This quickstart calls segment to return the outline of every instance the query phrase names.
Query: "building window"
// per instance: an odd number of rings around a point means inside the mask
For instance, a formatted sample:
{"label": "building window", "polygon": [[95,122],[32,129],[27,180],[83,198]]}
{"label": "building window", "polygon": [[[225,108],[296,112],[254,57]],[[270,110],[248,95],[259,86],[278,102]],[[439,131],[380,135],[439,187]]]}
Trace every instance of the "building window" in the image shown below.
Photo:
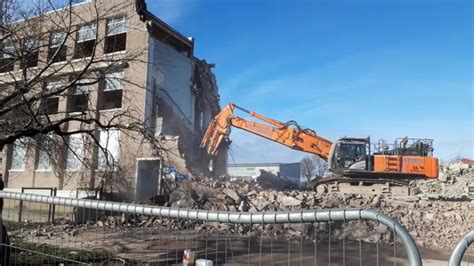
{"label": "building window", "polygon": [[67,171],[79,171],[81,170],[83,166],[84,154],[84,134],[78,133],[79,134],[74,134],[69,136],[67,157],[66,168]]}
{"label": "building window", "polygon": [[14,70],[15,59],[16,55],[16,50],[14,45],[12,44],[6,44],[1,47],[0,52],[0,73],[8,72]]}
{"label": "building window", "polygon": [[89,94],[91,89],[91,85],[93,82],[93,80],[85,79],[82,80],[81,79],[71,93],[73,94],[69,96],[69,112],[84,112],[88,110]]}
{"label": "building window", "polygon": [[116,72],[114,73],[110,73],[105,75],[105,80],[102,92],[101,93],[101,106],[100,110],[104,110],[120,108],[122,107],[123,83],[123,78],[124,72]]}
{"label": "building window", "polygon": [[24,171],[26,164],[27,144],[25,140],[23,139],[17,139],[14,143],[13,145],[12,158],[10,170],[17,171]]}
{"label": "building window", "polygon": [[21,63],[21,67],[22,69],[26,68],[35,67],[38,65],[39,45],[39,42],[37,38],[32,38],[25,40],[23,46],[24,53],[24,57]]}
{"label": "building window", "polygon": [[[54,114],[58,113],[59,105],[59,96],[57,95],[46,96],[42,101],[42,109],[45,114]],[[60,90],[62,85],[60,81],[51,81],[53,82],[48,82],[45,87],[44,93],[47,95],[54,93],[56,93]]]}
{"label": "building window", "polygon": [[124,51],[126,48],[127,23],[126,16],[116,18],[110,19],[107,22],[107,32],[105,42],[105,53],[111,53],[120,51]]}
{"label": "building window", "polygon": [[47,135],[43,135],[39,137],[38,142],[38,148],[37,150],[38,154],[37,159],[38,157],[36,170],[45,171],[50,171],[52,170],[53,162],[53,157],[52,159],[54,152],[53,147],[54,145],[53,140],[53,136],[49,134]]}
{"label": "building window", "polygon": [[75,58],[81,58],[93,56],[92,55],[95,49],[96,36],[97,30],[97,26],[94,22],[93,24],[85,25],[79,28],[77,35],[76,47],[75,52]]}
{"label": "building window", "polygon": [[98,170],[107,171],[113,171],[117,169],[118,158],[119,154],[119,135],[120,131],[117,129],[109,129],[108,131],[104,130],[100,131],[100,141],[99,139],[100,146],[98,150]]}
{"label": "building window", "polygon": [[63,31],[52,32],[50,38],[50,42],[48,54],[48,60],[52,61],[53,62],[59,62],[64,61],[66,60],[67,52],[67,48],[66,44],[62,45],[63,42],[66,37],[66,33],[67,32]]}

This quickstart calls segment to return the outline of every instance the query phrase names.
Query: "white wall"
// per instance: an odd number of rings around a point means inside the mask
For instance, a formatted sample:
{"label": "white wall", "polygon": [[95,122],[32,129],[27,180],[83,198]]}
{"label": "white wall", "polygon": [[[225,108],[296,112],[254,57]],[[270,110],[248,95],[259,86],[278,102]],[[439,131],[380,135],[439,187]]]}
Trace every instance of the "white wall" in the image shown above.
{"label": "white wall", "polygon": [[260,170],[264,170],[272,173],[276,175],[278,175],[279,171],[280,170],[278,165],[274,165],[276,166],[228,166],[227,171],[229,176],[234,177],[250,177],[255,178],[259,176],[260,174]]}
{"label": "white wall", "polygon": [[260,170],[264,170],[273,173],[274,175],[278,175],[298,184],[302,181],[300,180],[301,172],[301,167],[300,163],[290,163],[286,164],[256,164],[228,165],[227,170],[228,175],[232,177],[240,177],[255,178],[260,175]]}

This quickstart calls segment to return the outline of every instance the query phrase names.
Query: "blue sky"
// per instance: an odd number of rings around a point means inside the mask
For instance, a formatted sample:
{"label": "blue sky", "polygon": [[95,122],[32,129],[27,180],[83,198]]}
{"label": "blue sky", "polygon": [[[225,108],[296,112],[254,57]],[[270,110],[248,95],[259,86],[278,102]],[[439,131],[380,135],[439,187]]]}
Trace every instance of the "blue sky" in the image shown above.
{"label": "blue sky", "polygon": [[[185,35],[196,38],[195,55],[217,65],[215,69],[221,96],[221,105],[231,102],[281,121],[294,120],[327,138],[334,140],[344,136],[371,136],[374,141],[383,138],[390,142],[401,136],[435,139],[435,155],[445,160],[458,155],[474,157],[473,130],[473,1],[402,0],[394,1],[345,1],[219,0],[147,0],[149,9]],[[285,162],[298,161],[304,154],[237,130],[233,130],[230,162]]]}

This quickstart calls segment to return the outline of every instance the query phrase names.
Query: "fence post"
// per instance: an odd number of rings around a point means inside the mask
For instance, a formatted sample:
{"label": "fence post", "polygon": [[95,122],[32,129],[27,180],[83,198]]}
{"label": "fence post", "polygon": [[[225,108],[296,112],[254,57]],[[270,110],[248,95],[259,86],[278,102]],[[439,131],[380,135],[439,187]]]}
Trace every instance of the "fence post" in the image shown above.
{"label": "fence post", "polygon": [[[22,216],[23,204],[23,200],[20,200],[19,205],[19,211],[18,218],[18,222],[21,223]],[[23,195],[24,191],[24,187],[22,187],[21,192]]]}
{"label": "fence post", "polygon": [[[10,262],[10,242],[8,237],[8,233],[6,228],[3,224],[3,221],[2,217],[3,213],[3,197],[0,197],[0,265],[8,265],[6,264]],[[4,187],[3,179],[1,177],[0,179],[0,192],[3,191]]]}
{"label": "fence post", "polygon": [[469,245],[473,243],[474,241],[474,229],[473,229],[461,238],[457,245],[455,247],[450,257],[448,265],[450,266],[454,266],[461,265],[461,262],[464,254],[468,249]]}
{"label": "fence post", "polygon": [[[2,220],[3,208],[3,197],[1,197],[0,200],[0,225],[2,224]],[[4,183],[2,178],[0,178],[0,191],[3,191],[4,187]]]}
{"label": "fence post", "polygon": [[[49,223],[54,224],[54,204],[49,204],[48,207],[48,222],[51,222]],[[56,196],[56,188],[50,188],[50,196]]]}
{"label": "fence post", "polygon": [[[4,230],[3,221],[3,197],[0,197],[0,265],[3,265],[6,260],[4,257],[4,248],[6,248],[5,244],[6,240],[3,236],[4,235],[3,228]],[[3,179],[1,177],[0,179],[0,191],[3,191],[4,187]]]}
{"label": "fence post", "polygon": [[[51,204],[50,206],[51,218],[51,223],[54,224],[55,216],[55,204]],[[53,188],[52,192],[52,196],[56,197],[57,195],[57,188],[55,188],[57,187]]]}

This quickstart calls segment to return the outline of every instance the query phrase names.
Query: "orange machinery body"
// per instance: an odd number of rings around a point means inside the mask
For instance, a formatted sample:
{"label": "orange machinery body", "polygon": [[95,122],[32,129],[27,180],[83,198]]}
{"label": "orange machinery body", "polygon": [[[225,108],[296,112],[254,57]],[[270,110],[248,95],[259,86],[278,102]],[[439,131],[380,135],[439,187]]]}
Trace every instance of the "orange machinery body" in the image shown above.
{"label": "orange machinery body", "polygon": [[[315,134],[314,132],[289,127],[287,123],[283,123],[244,109],[233,104],[229,104],[220,111],[211,122],[201,142],[201,147],[206,149],[207,153],[211,155],[216,155],[219,147],[224,140],[230,133],[231,127],[236,127],[262,137],[279,143],[293,149],[303,151],[317,155],[325,160],[329,157],[332,144],[332,142]],[[270,125],[265,125],[260,123],[249,121],[233,115],[235,108],[245,111],[251,116],[265,122]]]}
{"label": "orange machinery body", "polygon": [[[337,159],[337,154],[333,154],[333,143],[329,140],[317,135],[314,131],[300,128],[294,121],[284,123],[247,110],[232,104],[228,104],[211,122],[201,142],[201,147],[206,149],[206,152],[211,155],[216,155],[222,142],[228,138],[232,127],[240,128],[258,136],[274,141],[293,149],[310,153],[316,155],[325,160]],[[438,177],[438,159],[433,157],[427,156],[389,155],[382,155],[377,153],[372,155],[368,154],[369,157],[373,157],[371,169],[365,169],[365,171],[354,171],[361,175],[365,172],[367,175],[378,174],[382,175],[389,174],[399,174],[405,176],[417,176],[427,179],[433,179]],[[265,122],[266,124],[258,123],[241,118],[233,114],[235,108],[239,109],[247,113],[251,116]]]}
{"label": "orange machinery body", "polygon": [[374,155],[374,168],[373,173],[388,173],[401,174],[418,175],[422,175],[428,179],[436,179],[438,176],[438,159],[434,157],[411,156],[391,155]]}

